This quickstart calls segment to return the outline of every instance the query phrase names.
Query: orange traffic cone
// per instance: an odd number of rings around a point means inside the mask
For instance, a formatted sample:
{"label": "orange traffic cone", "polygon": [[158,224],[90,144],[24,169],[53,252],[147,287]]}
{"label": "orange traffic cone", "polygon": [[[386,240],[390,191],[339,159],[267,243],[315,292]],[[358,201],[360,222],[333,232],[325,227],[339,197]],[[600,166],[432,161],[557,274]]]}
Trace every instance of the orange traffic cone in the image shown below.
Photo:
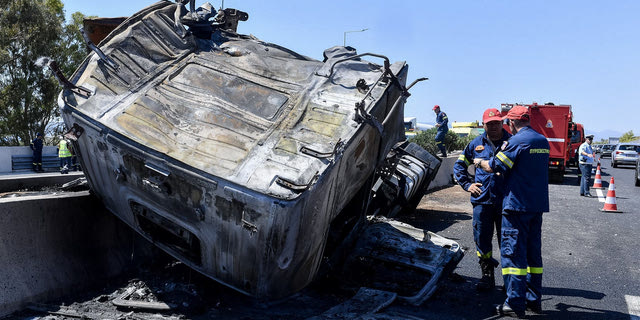
{"label": "orange traffic cone", "polygon": [[622,211],[618,211],[616,202],[615,187],[614,179],[612,176],[610,182],[605,202],[603,209],[601,209],[601,211],[606,212],[620,212]]}
{"label": "orange traffic cone", "polygon": [[603,189],[603,187],[601,179],[601,169],[599,161],[598,163],[595,176],[594,183],[592,187],[592,188],[597,189]]}

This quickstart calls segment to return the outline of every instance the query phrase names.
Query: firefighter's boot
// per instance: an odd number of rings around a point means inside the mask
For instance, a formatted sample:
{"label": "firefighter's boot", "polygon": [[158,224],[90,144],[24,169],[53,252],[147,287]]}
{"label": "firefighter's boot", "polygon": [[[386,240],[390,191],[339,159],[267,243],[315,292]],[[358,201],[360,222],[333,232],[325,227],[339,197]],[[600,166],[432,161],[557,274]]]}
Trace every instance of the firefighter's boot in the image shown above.
{"label": "firefighter's boot", "polygon": [[479,261],[482,273],[482,277],[475,288],[479,291],[487,291],[495,288],[495,281],[494,270],[498,264],[496,260],[489,258],[491,259],[482,259]]}

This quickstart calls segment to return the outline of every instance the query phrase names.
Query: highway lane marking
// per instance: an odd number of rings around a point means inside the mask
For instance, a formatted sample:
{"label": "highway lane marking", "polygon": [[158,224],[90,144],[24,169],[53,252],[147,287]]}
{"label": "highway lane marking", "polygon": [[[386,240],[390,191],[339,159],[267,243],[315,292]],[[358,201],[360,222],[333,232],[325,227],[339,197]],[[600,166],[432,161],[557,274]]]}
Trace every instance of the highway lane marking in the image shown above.
{"label": "highway lane marking", "polygon": [[605,201],[605,197],[602,190],[600,189],[596,189],[596,193],[598,197],[599,202],[600,202],[604,203]]}
{"label": "highway lane marking", "polygon": [[625,295],[625,299],[628,307],[628,311],[631,320],[640,320],[640,297],[637,296]]}

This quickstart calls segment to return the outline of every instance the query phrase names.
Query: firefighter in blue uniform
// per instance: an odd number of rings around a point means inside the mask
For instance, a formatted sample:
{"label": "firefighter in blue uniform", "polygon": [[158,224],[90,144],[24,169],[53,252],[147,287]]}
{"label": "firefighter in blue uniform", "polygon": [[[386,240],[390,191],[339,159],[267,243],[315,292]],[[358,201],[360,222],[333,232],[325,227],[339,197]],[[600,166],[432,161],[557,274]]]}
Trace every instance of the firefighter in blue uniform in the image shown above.
{"label": "firefighter in blue uniform", "polygon": [[542,266],[541,243],[542,214],[549,211],[548,182],[549,143],[545,137],[529,127],[529,110],[523,106],[514,106],[505,117],[509,122],[509,127],[514,134],[500,149],[496,156],[489,160],[475,159],[473,164],[486,171],[504,174],[506,189],[503,204],[501,255],[502,271],[507,297],[504,303],[496,306],[497,314],[519,317],[524,317],[527,308],[537,313],[541,312],[541,296],[543,265]]}
{"label": "firefighter in blue uniform", "polygon": [[435,138],[436,144],[440,151],[442,157],[447,157],[445,142],[444,144],[446,134],[448,131],[448,118],[446,114],[440,110],[439,105],[434,105],[433,110],[437,116],[436,117],[436,122],[435,126],[437,127],[437,132]]}
{"label": "firefighter in blue uniform", "polygon": [[478,291],[485,291],[495,287],[494,269],[500,264],[493,257],[492,241],[494,232],[494,226],[499,241],[500,236],[502,213],[502,203],[504,191],[504,180],[502,176],[486,172],[480,168],[475,170],[475,180],[471,177],[468,171],[469,165],[473,164],[474,159],[491,159],[496,153],[499,147],[512,136],[502,127],[502,118],[498,110],[490,108],[484,111],[483,118],[484,133],[473,140],[468,144],[453,166],[454,174],[457,181],[464,190],[471,193],[470,200],[473,206],[473,227],[476,250],[483,278],[477,284]]}
{"label": "firefighter in blue uniform", "polygon": [[31,142],[30,147],[33,152],[32,169],[37,172],[43,172],[42,163],[43,139],[43,137],[41,133],[37,133],[35,139]]}

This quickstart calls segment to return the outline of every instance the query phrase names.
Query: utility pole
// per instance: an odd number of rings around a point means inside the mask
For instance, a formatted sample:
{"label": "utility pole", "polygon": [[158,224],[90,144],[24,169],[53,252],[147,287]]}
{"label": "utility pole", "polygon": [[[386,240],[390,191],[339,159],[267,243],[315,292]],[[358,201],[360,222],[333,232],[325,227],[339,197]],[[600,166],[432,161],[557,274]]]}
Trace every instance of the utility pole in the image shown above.
{"label": "utility pole", "polygon": [[343,46],[346,46],[346,37],[347,33],[362,32],[366,31],[367,30],[369,29],[367,28],[363,28],[365,29],[350,31],[345,31],[343,35]]}

